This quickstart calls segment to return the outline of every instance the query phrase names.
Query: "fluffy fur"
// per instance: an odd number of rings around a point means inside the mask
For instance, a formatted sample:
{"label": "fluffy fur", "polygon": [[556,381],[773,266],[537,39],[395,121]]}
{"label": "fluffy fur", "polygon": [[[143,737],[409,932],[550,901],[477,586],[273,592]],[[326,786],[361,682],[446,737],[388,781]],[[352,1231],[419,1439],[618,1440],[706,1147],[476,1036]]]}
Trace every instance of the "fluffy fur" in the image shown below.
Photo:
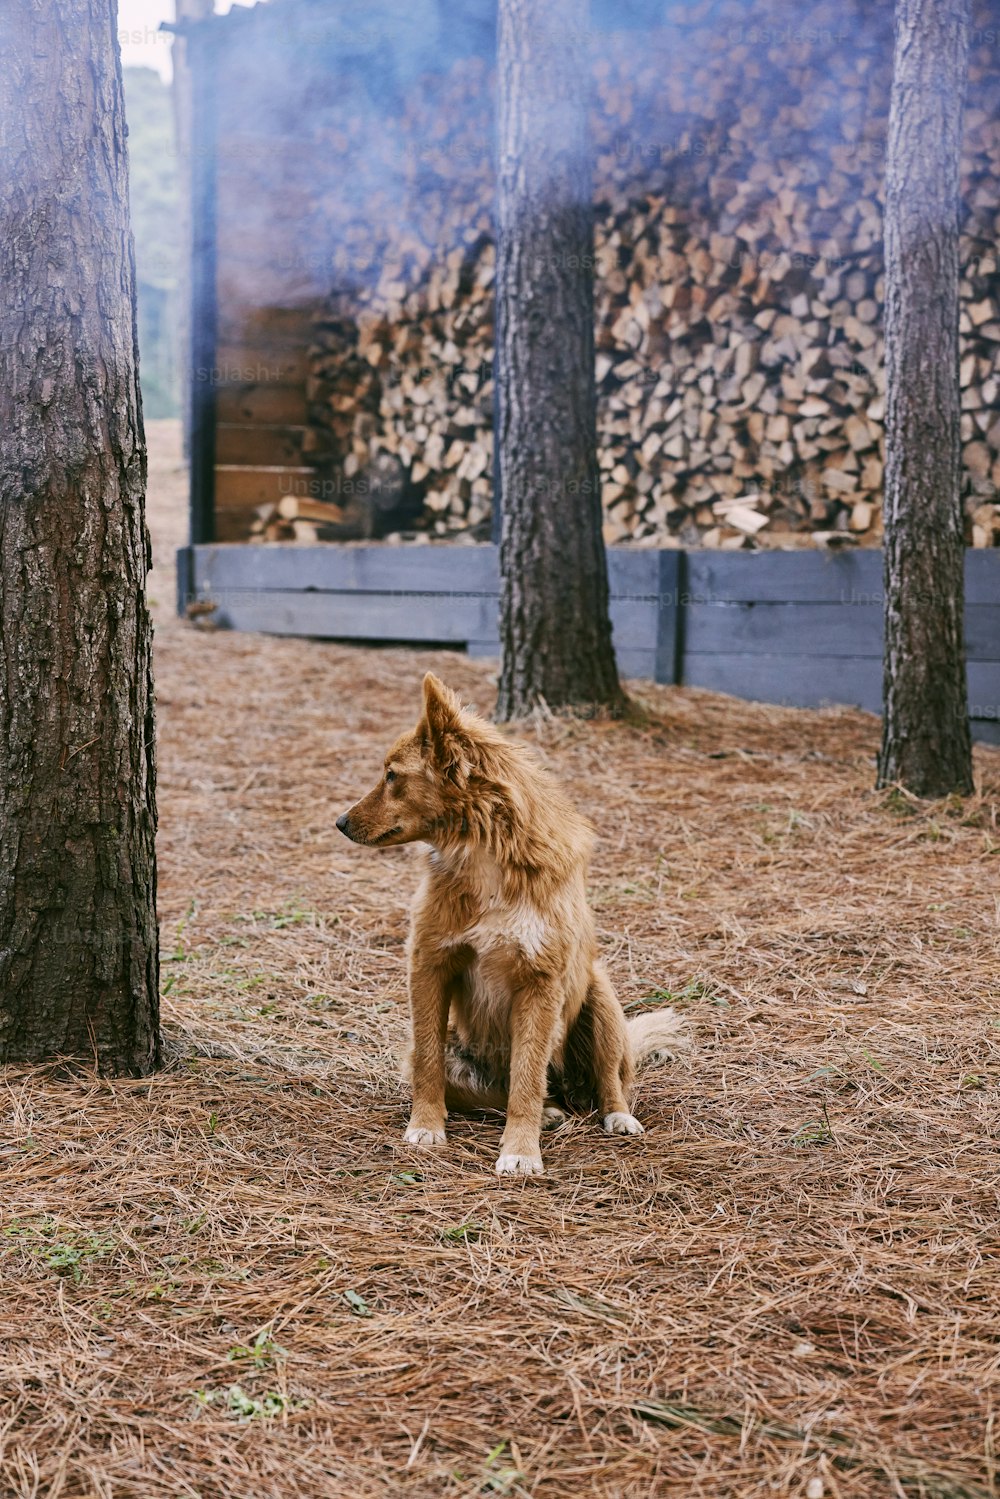
{"label": "fluffy fur", "polygon": [[412,1030],[406,1071],[412,1086],[412,1115],[404,1137],[412,1144],[434,1146],[445,1141],[446,1110],[505,1109],[507,1117],[496,1170],[502,1174],[541,1174],[540,1129],[563,1121],[563,1107],[599,1110],[608,1133],[642,1133],[629,1107],[634,1070],[644,1060],[669,1056],[686,1043],[677,1014],[665,1008],[628,1022],[600,960],[585,885],[592,831],[527,748],[510,742],[489,723],[463,708],[455,695],[431,673],[424,678],[424,710],[416,729],[400,738],[388,753],[379,785],[338,820],[337,827],[355,842],[381,847],[423,840],[432,846],[413,910],[408,951]]}

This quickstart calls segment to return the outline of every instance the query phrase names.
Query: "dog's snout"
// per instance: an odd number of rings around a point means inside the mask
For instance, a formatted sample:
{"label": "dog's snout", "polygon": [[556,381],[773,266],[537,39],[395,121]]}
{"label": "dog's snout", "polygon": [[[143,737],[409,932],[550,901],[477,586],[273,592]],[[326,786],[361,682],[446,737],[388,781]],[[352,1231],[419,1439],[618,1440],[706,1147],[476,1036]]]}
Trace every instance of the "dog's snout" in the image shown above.
{"label": "dog's snout", "polygon": [[347,811],[337,819],[336,824],[337,829],[347,836],[350,836],[348,831],[349,825],[349,813]]}

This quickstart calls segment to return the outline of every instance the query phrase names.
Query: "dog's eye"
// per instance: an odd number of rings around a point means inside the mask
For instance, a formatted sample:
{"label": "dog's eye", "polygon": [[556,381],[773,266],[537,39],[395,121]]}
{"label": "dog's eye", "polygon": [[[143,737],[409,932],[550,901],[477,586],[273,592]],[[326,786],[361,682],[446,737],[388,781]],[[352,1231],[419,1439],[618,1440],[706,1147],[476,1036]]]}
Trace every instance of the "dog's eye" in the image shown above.
{"label": "dog's eye", "polygon": [[396,781],[396,773],[390,769],[385,772],[385,781],[387,784]]}

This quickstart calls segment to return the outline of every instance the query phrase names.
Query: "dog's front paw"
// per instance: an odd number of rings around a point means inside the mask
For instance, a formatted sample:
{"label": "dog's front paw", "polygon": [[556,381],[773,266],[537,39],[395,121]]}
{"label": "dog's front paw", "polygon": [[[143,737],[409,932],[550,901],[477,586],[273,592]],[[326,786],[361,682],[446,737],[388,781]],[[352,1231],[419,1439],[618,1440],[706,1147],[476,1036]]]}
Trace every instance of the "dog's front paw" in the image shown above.
{"label": "dog's front paw", "polygon": [[428,1128],[415,1125],[411,1123],[405,1131],[404,1136],[405,1143],[418,1146],[431,1147],[444,1144],[446,1140],[445,1128]]}
{"label": "dog's front paw", "polygon": [[557,1129],[567,1122],[567,1113],[559,1107],[550,1105],[543,1108],[542,1115],[542,1130],[548,1130]]}
{"label": "dog's front paw", "polygon": [[627,1112],[613,1112],[604,1117],[603,1124],[605,1131],[610,1134],[620,1134],[639,1135],[644,1133],[644,1128],[636,1118]]}
{"label": "dog's front paw", "polygon": [[502,1153],[496,1164],[496,1171],[498,1175],[542,1175],[544,1171],[541,1157],[536,1155],[525,1155]]}

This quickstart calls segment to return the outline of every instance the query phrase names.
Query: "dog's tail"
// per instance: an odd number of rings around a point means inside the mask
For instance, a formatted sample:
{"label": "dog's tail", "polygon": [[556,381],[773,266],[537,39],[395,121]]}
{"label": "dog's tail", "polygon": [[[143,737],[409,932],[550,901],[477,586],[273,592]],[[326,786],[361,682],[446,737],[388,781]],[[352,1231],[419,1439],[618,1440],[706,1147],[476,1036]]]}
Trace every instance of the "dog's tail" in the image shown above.
{"label": "dog's tail", "polygon": [[627,1033],[631,1049],[633,1064],[637,1068],[646,1063],[659,1063],[676,1059],[678,1055],[690,1051],[691,1039],[687,1026],[677,1011],[667,1006],[643,1013],[629,1019],[627,1023]]}

